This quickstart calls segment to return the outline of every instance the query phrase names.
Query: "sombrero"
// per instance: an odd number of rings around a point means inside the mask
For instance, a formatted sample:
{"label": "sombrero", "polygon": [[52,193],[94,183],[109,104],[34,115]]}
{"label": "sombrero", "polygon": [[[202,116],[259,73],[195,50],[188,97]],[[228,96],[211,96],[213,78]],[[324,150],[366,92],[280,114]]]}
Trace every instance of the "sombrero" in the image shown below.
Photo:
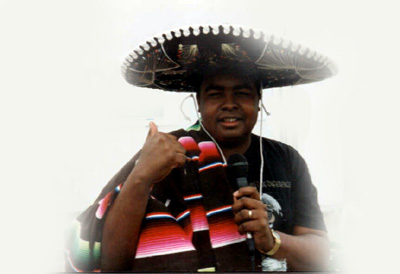
{"label": "sombrero", "polygon": [[338,69],[331,60],[315,51],[303,46],[273,35],[267,35],[260,31],[238,26],[226,25],[219,25],[213,26],[206,25],[193,27],[182,28],[165,33],[150,39],[131,52],[122,65],[122,73],[127,82],[132,85],[178,92],[190,92],[196,90],[196,85],[194,79],[198,73],[210,66],[221,64],[240,65],[248,65],[253,66],[264,88],[288,86],[309,83],[323,80],[336,74]]}

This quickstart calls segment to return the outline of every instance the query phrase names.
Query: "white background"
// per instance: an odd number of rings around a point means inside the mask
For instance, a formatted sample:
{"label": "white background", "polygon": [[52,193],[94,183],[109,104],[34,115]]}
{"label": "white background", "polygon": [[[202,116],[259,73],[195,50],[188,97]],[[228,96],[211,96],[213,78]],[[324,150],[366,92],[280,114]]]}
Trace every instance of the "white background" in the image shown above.
{"label": "white background", "polygon": [[[325,212],[339,212],[332,224],[331,238],[343,244],[344,267],[353,273],[397,269],[398,223],[398,145],[399,89],[397,83],[399,48],[397,7],[393,1],[217,1],[0,1],[0,57],[1,181],[3,188],[1,202],[1,245],[7,253],[4,268],[10,271],[62,271],[62,231],[74,212],[81,211],[91,203],[103,186],[140,147],[145,137],[149,120],[154,120],[164,132],[191,124],[184,120],[179,108],[183,95],[132,87],[121,77],[120,66],[124,58],[134,47],[161,32],[187,25],[229,23],[247,26],[299,42],[328,56],[338,64],[339,76],[317,84],[265,91],[264,102],[272,115],[264,120],[264,135],[294,145],[307,160],[315,184],[318,188],[321,206]],[[195,119],[194,108],[189,100],[182,105],[186,114]]]}

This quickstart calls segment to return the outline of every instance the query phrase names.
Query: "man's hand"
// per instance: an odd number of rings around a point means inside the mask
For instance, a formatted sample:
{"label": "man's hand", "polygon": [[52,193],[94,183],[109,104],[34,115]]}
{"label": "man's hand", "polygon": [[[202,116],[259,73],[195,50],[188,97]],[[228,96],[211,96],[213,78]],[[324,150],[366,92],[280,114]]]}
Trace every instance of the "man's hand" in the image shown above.
{"label": "man's hand", "polygon": [[150,127],[149,132],[144,145],[141,151],[139,160],[132,172],[142,181],[151,184],[157,183],[163,179],[175,168],[184,165],[186,161],[186,149],[178,142],[176,137],[166,133],[158,132],[157,126],[151,121],[149,125]]}
{"label": "man's hand", "polygon": [[240,234],[244,234],[250,232],[253,236],[256,248],[264,252],[270,251],[274,245],[274,240],[271,232],[269,228],[268,217],[266,206],[260,200],[259,194],[255,187],[246,186],[248,187],[243,187],[234,193],[234,202],[232,209],[235,215],[234,220],[237,225],[238,225]]}
{"label": "man's hand", "polygon": [[[292,235],[279,232],[281,243],[280,247],[273,257],[280,260],[285,259],[290,270],[303,271],[307,271],[326,270],[329,263],[329,240],[325,231],[299,226],[294,226]],[[269,252],[274,247],[274,240],[268,224],[268,216],[265,205],[260,201],[259,192],[253,187],[243,187],[234,193],[234,202],[232,209],[235,215],[234,219],[239,228],[239,233],[244,234],[248,232],[252,233],[256,248],[265,253]],[[249,211],[252,212],[250,217]]]}
{"label": "man's hand", "polygon": [[110,272],[131,271],[133,264],[133,260],[138,244],[140,231],[152,185],[162,180],[170,173],[173,168],[183,165],[186,161],[185,150],[177,140],[177,138],[169,134],[158,132],[156,125],[151,122],[149,132],[145,143],[141,151],[139,160],[127,178],[123,187],[114,203],[108,211],[103,230],[102,241],[102,267],[101,271]]}

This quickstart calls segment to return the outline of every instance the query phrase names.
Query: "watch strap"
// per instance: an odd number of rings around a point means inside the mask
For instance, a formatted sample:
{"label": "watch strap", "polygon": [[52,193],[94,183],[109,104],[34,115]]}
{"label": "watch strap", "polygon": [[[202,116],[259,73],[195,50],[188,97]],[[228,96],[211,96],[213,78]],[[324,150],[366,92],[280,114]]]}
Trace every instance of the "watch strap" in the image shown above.
{"label": "watch strap", "polygon": [[265,255],[270,256],[274,255],[278,250],[281,244],[281,240],[278,234],[272,229],[270,229],[273,237],[274,239],[274,244],[273,248],[269,251],[267,252],[265,252],[258,250]]}

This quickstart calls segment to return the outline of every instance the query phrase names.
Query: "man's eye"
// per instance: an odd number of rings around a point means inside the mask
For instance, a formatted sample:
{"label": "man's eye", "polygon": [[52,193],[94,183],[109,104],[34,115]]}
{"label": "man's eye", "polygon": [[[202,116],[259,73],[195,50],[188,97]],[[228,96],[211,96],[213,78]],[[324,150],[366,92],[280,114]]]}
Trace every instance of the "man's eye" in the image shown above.
{"label": "man's eye", "polygon": [[221,92],[215,91],[210,91],[209,93],[208,91],[208,96],[211,97],[217,97],[221,95]]}
{"label": "man's eye", "polygon": [[239,96],[249,96],[252,94],[248,91],[239,91],[235,93]]}

